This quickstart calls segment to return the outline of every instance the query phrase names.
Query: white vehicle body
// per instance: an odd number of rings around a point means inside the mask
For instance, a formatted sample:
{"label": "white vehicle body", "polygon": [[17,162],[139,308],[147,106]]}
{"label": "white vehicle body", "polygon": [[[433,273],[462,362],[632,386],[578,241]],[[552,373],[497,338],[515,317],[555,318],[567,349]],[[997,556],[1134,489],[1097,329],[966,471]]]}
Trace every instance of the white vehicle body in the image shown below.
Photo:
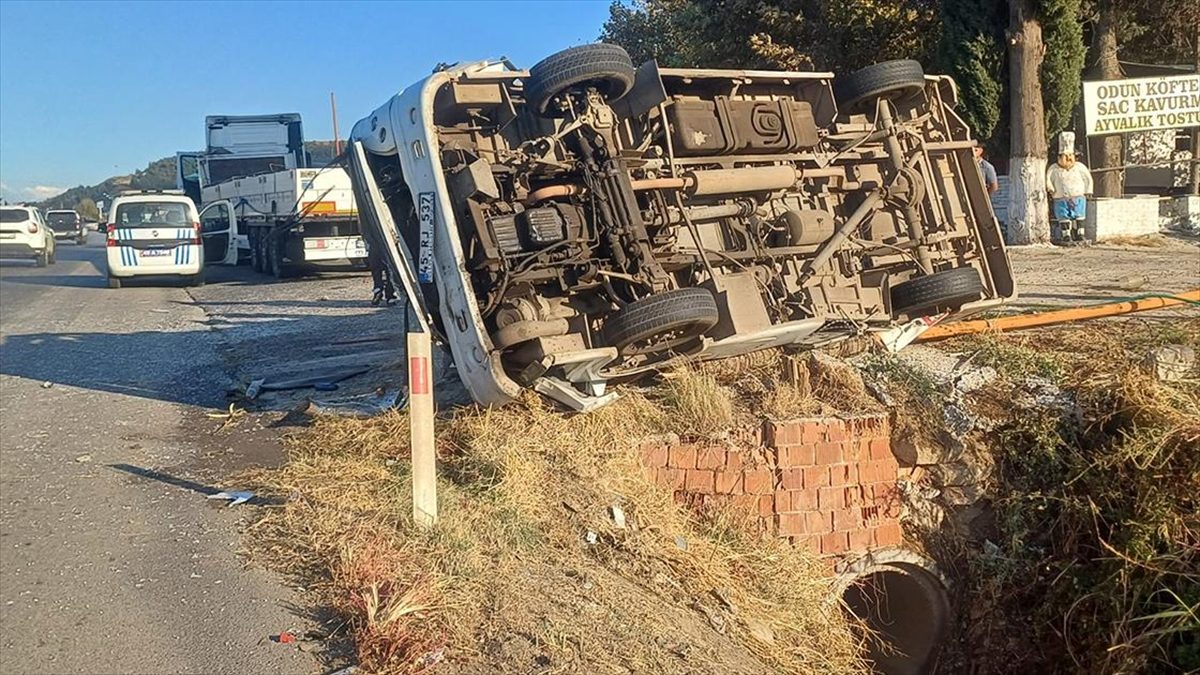
{"label": "white vehicle body", "polygon": [[106,254],[110,286],[119,287],[122,280],[138,276],[174,276],[189,277],[195,283],[201,283],[205,259],[205,242],[213,242],[228,251],[230,245],[227,234],[223,239],[219,230],[201,233],[200,219],[192,199],[182,194],[155,191],[122,194],[115,199],[109,211],[106,227]]}
{"label": "white vehicle body", "polygon": [[[957,94],[949,77],[927,77],[916,62],[884,62],[835,81],[832,73],[657,68],[653,61],[615,74],[614,45],[585,45],[551,56],[527,72],[502,60],[463,64],[434,73],[400,92],[353,126],[349,168],[366,229],[377,232],[425,327],[442,334],[468,392],[480,405],[508,404],[526,386],[575,410],[591,410],[612,400],[607,383],[690,359],[725,358],[772,347],[812,347],[942,312],[965,314],[995,307],[1016,294],[1002,239],[970,153],[975,141],[953,110]],[[590,51],[608,60],[579,59]]]}
{"label": "white vehicle body", "polygon": [[16,258],[33,259],[39,267],[54,263],[55,249],[55,237],[37,208],[24,206],[0,206],[0,258]]}
{"label": "white vehicle body", "polygon": [[[428,259],[396,261],[404,280],[414,279],[419,283],[435,283],[442,316],[455,317],[445,324],[446,335],[460,379],[474,399],[484,405],[503,405],[515,399],[522,389],[504,371],[497,352],[492,349],[489,336],[482,330],[483,322],[475,296],[466,286],[466,279],[460,271],[467,265],[457,236],[437,236],[435,232],[450,233],[458,230],[442,170],[433,118],[434,97],[441,87],[457,77],[474,73],[499,73],[519,77],[506,63],[486,61],[460,66],[430,75],[405,89],[354,126],[350,137],[371,153],[388,156],[398,155],[407,185],[413,194],[422,201],[422,233],[428,230],[430,243],[421,250],[431,254]],[[422,323],[430,324],[432,308],[423,308]],[[370,206],[377,211],[387,213],[381,198]],[[407,249],[390,241],[389,250],[398,250],[407,257]],[[397,230],[384,227],[386,236]],[[410,298],[414,296],[414,289],[408,289]]]}

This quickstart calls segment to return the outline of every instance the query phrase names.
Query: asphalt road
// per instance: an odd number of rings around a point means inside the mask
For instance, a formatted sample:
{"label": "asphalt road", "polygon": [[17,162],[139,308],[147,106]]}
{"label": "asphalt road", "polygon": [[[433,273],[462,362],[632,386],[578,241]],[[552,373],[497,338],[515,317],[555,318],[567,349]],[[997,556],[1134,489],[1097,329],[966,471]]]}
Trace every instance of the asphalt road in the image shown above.
{"label": "asphalt road", "polygon": [[308,628],[297,598],[281,581],[237,558],[238,528],[254,507],[223,508],[205,497],[215,489],[185,469],[199,456],[211,451],[212,438],[197,432],[196,419],[224,406],[228,381],[219,332],[206,325],[206,314],[184,287],[146,284],[115,290],[106,287],[104,250],[96,234],[87,247],[60,243],[57,265],[41,269],[20,261],[0,261],[0,673],[268,673],[313,672],[322,669],[314,655],[268,640],[283,630]]}

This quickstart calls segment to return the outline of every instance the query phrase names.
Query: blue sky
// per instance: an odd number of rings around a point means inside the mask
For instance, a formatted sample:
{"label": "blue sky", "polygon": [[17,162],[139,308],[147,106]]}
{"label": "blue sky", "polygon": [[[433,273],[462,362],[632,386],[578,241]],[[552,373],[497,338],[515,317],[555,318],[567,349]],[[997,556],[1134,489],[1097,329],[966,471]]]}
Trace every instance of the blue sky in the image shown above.
{"label": "blue sky", "polygon": [[561,48],[595,40],[608,14],[608,0],[523,2],[23,2],[0,0],[0,196],[10,200],[41,199],[74,185],[95,183],[111,175],[129,173],[160,157],[203,146],[203,117],[207,114],[301,112],[309,139],[332,139],[328,93],[336,91],[340,131],[344,139],[354,122],[440,63],[504,56],[525,67]]}

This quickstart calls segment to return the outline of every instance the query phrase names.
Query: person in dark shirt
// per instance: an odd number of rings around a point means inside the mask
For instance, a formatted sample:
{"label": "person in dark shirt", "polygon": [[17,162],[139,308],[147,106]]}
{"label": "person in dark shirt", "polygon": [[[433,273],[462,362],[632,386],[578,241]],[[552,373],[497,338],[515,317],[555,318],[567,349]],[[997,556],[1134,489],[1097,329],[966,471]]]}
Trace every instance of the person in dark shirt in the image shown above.
{"label": "person in dark shirt", "polygon": [[985,159],[985,149],[981,146],[977,145],[973,149],[975,160],[980,172],[983,177],[989,195],[995,193],[999,188],[997,173],[993,165]]}

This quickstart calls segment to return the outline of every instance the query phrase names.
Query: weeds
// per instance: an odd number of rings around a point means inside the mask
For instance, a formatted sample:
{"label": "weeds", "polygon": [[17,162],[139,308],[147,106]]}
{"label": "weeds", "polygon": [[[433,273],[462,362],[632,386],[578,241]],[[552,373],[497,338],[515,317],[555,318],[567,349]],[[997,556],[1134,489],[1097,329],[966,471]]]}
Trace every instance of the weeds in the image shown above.
{"label": "weeds", "polygon": [[[1000,484],[994,499],[998,551],[972,559],[972,614],[984,618],[972,627],[971,647],[984,672],[1065,670],[1091,672],[1172,672],[1200,669],[1200,515],[1200,377],[1173,383],[1157,382],[1141,362],[1147,349],[1168,342],[1200,342],[1200,319],[1166,324],[1127,322],[1094,327],[1065,327],[1028,336],[990,336],[958,341],[951,348],[976,354],[976,361],[995,366],[1005,377],[991,393],[998,401],[993,410],[1008,410],[987,440],[997,460]],[[1050,406],[1016,409],[1012,406],[1031,376],[1049,379],[1061,386],[1077,409],[1072,413]]]}
{"label": "weeds", "polygon": [[[291,497],[250,529],[250,553],[269,567],[298,576],[346,621],[363,669],[373,672],[416,673],[442,652],[458,673],[523,672],[533,669],[604,673],[650,672],[673,673],[851,672],[862,669],[855,640],[840,612],[828,604],[829,583],[822,566],[802,550],[746,533],[744,512],[717,505],[695,518],[643,472],[637,441],[672,428],[693,437],[714,433],[732,420],[732,395],[711,372],[673,372],[650,398],[629,391],[617,403],[588,415],[562,415],[535,396],[502,410],[461,409],[438,422],[440,523],[430,532],[411,527],[406,418],[398,412],[370,420],[323,419],[290,442],[288,465],[252,475],[261,493]],[[628,527],[617,527],[608,513],[614,503],[624,510]],[[713,593],[716,588],[738,611],[724,614]]]}

